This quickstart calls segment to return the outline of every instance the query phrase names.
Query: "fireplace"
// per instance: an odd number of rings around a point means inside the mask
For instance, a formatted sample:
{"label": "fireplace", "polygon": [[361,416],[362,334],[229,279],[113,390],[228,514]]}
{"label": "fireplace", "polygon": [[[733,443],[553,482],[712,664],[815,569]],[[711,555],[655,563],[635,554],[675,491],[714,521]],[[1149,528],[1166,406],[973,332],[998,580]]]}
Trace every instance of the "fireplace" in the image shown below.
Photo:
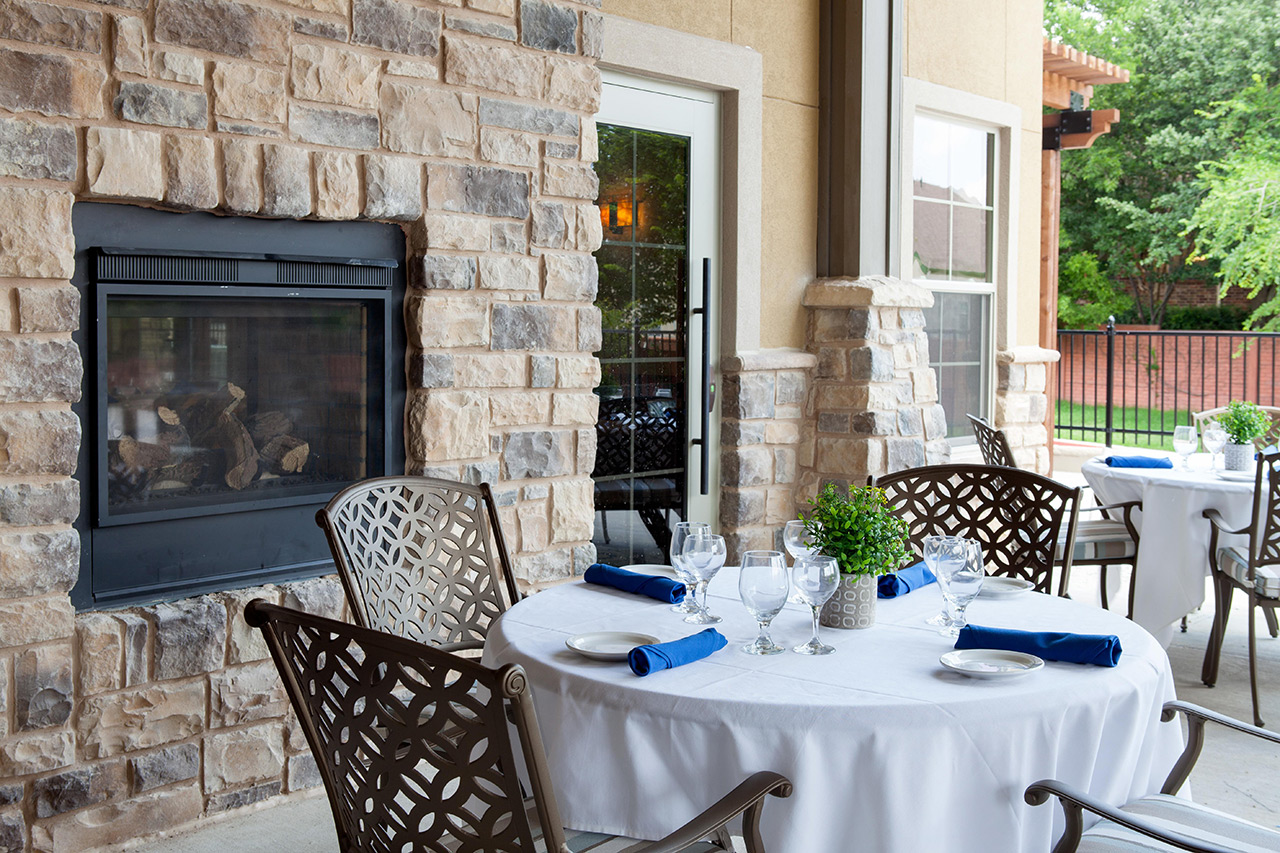
{"label": "fireplace", "polygon": [[398,228],[367,223],[314,223],[225,218],[204,214],[177,214],[105,204],[80,204],[74,211],[86,368],[82,402],[82,565],[75,598],[80,607],[181,597],[199,591],[247,586],[326,571],[332,563],[313,512],[346,484],[401,470],[404,382],[401,304],[403,297],[403,238]]}

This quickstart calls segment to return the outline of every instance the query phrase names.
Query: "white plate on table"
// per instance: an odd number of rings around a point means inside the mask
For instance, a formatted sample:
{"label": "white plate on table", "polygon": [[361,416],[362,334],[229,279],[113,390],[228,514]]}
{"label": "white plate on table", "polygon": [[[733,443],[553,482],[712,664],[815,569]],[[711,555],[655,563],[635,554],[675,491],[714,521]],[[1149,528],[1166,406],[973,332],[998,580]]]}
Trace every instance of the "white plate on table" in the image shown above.
{"label": "white plate on table", "polygon": [[1033,583],[1023,579],[1000,577],[986,577],[979,593],[980,598],[1001,599],[1016,597],[1030,591],[1035,588]]}
{"label": "white plate on table", "polygon": [[637,646],[658,643],[658,638],[646,634],[630,632],[604,631],[580,634],[566,639],[565,644],[571,650],[593,660],[610,661],[626,661],[630,651]]}
{"label": "white plate on table", "polygon": [[620,567],[625,570],[639,574],[658,576],[669,578],[675,580],[679,579],[674,569],[670,566],[658,564],[633,564]]}
{"label": "white plate on table", "polygon": [[1019,677],[1044,668],[1044,661],[1033,655],[1012,651],[981,649],[968,649],[949,652],[940,658],[940,662],[947,668],[973,678],[982,679],[995,679]]}
{"label": "white plate on table", "polygon": [[1255,480],[1256,474],[1256,470],[1240,471],[1218,470],[1215,472],[1219,478],[1230,481],[1247,482],[1251,482]]}

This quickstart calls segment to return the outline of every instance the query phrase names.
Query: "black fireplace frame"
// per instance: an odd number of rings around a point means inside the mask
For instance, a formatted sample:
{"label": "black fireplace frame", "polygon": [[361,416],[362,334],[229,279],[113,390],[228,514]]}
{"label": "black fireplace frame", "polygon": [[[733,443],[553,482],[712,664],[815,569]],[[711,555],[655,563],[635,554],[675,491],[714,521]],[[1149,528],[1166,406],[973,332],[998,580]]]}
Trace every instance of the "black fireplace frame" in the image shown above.
{"label": "black fireplace frame", "polygon": [[404,234],[398,226],[375,223],[302,222],[223,217],[205,213],[172,213],[125,205],[79,202],[73,209],[77,249],[75,283],[81,291],[81,329],[75,335],[86,362],[80,403],[73,406],[83,425],[79,466],[81,510],[76,526],[81,536],[81,570],[71,598],[79,610],[158,601],[319,575],[333,570],[332,558],[313,516],[344,483],[335,481],[332,489],[246,500],[225,506],[148,511],[112,517],[104,513],[107,487],[105,453],[97,452],[96,430],[106,431],[105,309],[107,296],[168,293],[175,296],[351,299],[366,304],[383,326],[382,376],[368,376],[382,383],[383,404],[370,414],[368,427],[381,430],[381,441],[370,443],[369,476],[404,472],[405,336],[401,308],[404,296]]}

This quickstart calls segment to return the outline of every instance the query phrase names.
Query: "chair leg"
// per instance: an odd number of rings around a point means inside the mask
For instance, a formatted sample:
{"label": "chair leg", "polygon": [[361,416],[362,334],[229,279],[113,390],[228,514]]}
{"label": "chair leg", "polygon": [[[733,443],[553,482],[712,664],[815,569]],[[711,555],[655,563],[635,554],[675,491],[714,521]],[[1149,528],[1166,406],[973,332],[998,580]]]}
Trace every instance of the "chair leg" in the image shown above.
{"label": "chair leg", "polygon": [[1103,564],[1100,568],[1100,591],[1101,605],[1104,610],[1109,610],[1108,579],[1108,566]]}
{"label": "chair leg", "polygon": [[601,521],[604,544],[610,544],[610,539],[607,522],[607,510],[601,510]]}
{"label": "chair leg", "polygon": [[1216,683],[1222,644],[1231,595],[1231,588],[1228,583],[1215,575],[1213,579],[1215,603],[1215,612],[1202,669],[1202,680],[1205,685],[1211,687]]}
{"label": "chair leg", "polygon": [[1256,628],[1255,599],[1256,593],[1251,590],[1249,594],[1249,623],[1248,627],[1249,643],[1249,659],[1251,688],[1254,716],[1254,724],[1259,727],[1263,727],[1263,721],[1260,715],[1257,679],[1256,650]]}
{"label": "chair leg", "polygon": [[1268,608],[1264,608],[1263,613],[1267,623],[1269,634],[1273,639],[1280,636],[1280,625],[1277,620],[1277,613],[1275,609]]}
{"label": "chair leg", "polygon": [[[1134,617],[1134,612],[1136,596],[1136,585],[1137,573],[1136,556],[1131,570],[1130,581],[1127,606],[1128,606],[1127,618],[1132,621]],[[1182,633],[1187,632],[1187,620],[1185,615],[1182,620],[1181,629]]]}
{"label": "chair leg", "polygon": [[1188,627],[1188,622],[1187,615],[1181,618],[1180,633],[1187,633]]}

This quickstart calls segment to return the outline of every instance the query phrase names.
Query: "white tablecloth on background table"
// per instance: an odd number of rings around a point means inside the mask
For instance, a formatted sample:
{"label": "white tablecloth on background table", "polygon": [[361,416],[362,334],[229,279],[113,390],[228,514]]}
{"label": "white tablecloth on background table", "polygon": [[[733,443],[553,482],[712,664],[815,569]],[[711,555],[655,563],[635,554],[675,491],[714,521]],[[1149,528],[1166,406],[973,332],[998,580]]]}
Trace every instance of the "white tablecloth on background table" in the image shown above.
{"label": "white tablecloth on background table", "polygon": [[[754,658],[737,649],[755,636],[755,625],[736,597],[736,569],[727,568],[711,583],[711,610],[726,618],[719,628],[731,645],[705,660],[638,679],[625,664],[589,661],[564,647],[565,638],[592,630],[644,631],[665,642],[700,630],[654,600],[575,582],[540,592],[514,606],[491,630],[484,657],[489,664],[517,662],[526,668],[563,818],[569,827],[656,839],[691,818],[753,772],[767,769],[785,774],[795,785],[791,799],[767,801],[762,828],[771,853],[946,851],[953,853],[1045,852],[1063,828],[1057,804],[1031,808],[1021,799],[1027,784],[1054,777],[1116,804],[1157,791],[1183,745],[1179,725],[1159,723],[1161,704],[1176,697],[1166,654],[1152,636],[1119,615],[1073,601],[1030,593],[1004,602],[979,599],[970,608],[971,621],[982,625],[1120,635],[1124,651],[1119,667],[1109,668],[1049,662],[1044,670],[1012,681],[977,681],[949,672],[937,662],[952,644],[923,621],[942,607],[937,585],[878,604],[877,624],[868,630],[822,630],[836,654],[813,658],[790,653]],[[788,648],[809,638],[809,609],[789,604],[774,622],[773,638]]]}
{"label": "white tablecloth on background table", "polygon": [[[1140,537],[1134,604],[1134,619],[1167,646],[1173,635],[1173,624],[1202,604],[1209,567],[1210,522],[1201,516],[1204,509],[1217,508],[1231,527],[1237,529],[1249,523],[1252,511],[1253,481],[1226,481],[1209,468],[1209,456],[1198,454],[1192,458],[1192,471],[1182,471],[1181,461],[1175,458],[1173,469],[1131,468],[1110,468],[1099,458],[1083,463],[1081,471],[1102,505],[1141,499],[1143,510],[1133,515]],[[1247,536],[1222,536],[1219,547],[1247,544]],[[1118,448],[1117,455],[1126,454]]]}

